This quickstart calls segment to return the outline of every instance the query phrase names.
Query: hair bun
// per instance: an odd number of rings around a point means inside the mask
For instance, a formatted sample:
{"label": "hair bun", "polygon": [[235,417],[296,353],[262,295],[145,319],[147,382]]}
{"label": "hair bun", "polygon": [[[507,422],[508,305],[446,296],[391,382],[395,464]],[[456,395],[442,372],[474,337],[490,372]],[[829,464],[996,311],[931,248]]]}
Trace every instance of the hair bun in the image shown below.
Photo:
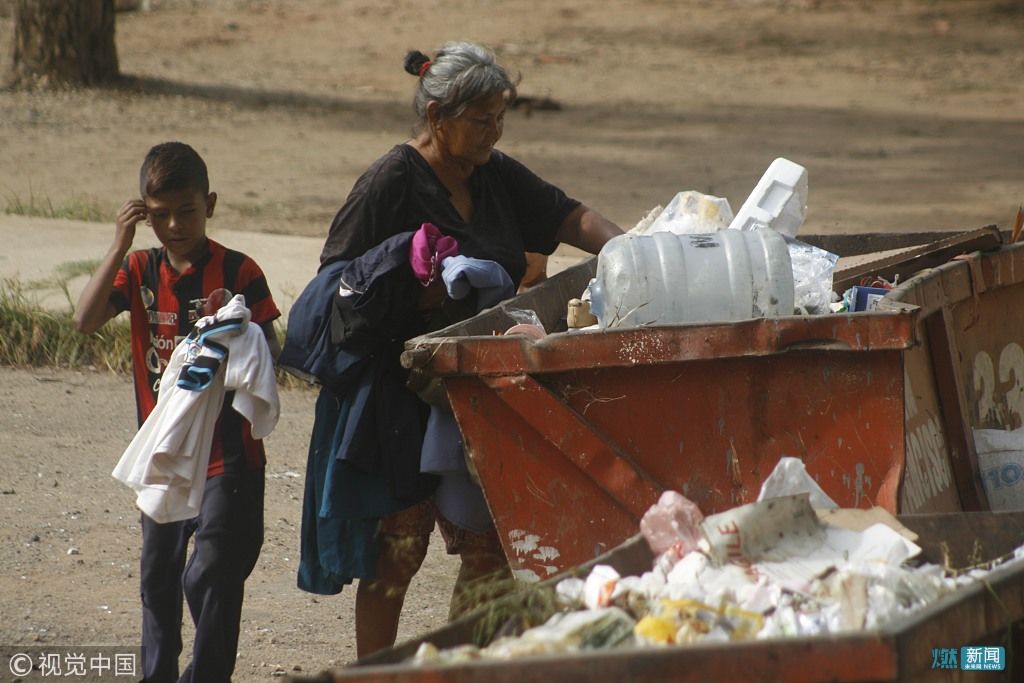
{"label": "hair bun", "polygon": [[423,53],[417,50],[411,50],[406,54],[403,65],[404,70],[410,74],[419,77],[422,65],[430,61],[429,57]]}

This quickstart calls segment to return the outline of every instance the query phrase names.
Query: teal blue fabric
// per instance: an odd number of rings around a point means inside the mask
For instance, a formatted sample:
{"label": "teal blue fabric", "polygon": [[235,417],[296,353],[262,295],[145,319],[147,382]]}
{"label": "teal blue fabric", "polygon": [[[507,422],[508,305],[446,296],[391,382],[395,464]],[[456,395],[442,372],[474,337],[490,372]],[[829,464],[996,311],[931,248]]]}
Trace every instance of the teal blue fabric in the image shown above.
{"label": "teal blue fabric", "polygon": [[317,594],[335,594],[356,578],[372,578],[377,555],[377,528],[380,517],[408,506],[390,496],[384,475],[364,472],[336,457],[336,439],[343,430],[351,405],[341,400],[332,390],[324,388],[318,397],[308,456],[301,528],[300,559],[297,584],[300,589]]}

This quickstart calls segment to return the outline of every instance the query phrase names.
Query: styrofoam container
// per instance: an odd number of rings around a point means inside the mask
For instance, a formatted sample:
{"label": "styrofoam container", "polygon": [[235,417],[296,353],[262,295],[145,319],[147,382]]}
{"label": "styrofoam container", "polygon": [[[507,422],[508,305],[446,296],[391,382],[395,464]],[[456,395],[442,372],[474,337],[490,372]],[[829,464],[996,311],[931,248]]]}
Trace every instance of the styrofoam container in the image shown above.
{"label": "styrofoam container", "polygon": [[804,167],[784,158],[777,158],[769,166],[728,227],[737,230],[752,230],[762,228],[770,228],[790,237],[796,236],[805,219],[808,188],[807,172]]}
{"label": "styrofoam container", "polygon": [[601,328],[628,327],[657,324],[727,321],[792,314],[794,309],[794,284],[789,252],[783,236],[773,230],[727,231],[705,234],[683,235],[667,232],[644,235],[624,234],[609,240],[599,254],[595,281],[590,285],[591,307]]}

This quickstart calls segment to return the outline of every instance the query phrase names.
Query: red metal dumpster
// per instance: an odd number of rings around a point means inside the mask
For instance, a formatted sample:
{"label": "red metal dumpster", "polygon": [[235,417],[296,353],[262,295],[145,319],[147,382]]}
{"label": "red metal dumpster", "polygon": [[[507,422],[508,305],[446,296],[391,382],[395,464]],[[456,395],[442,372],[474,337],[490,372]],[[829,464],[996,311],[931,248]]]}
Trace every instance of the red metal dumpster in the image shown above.
{"label": "red metal dumpster", "polygon": [[1005,406],[1004,415],[1024,415],[1016,364],[1024,366],[1020,344],[1024,318],[1007,324],[1008,303],[1024,286],[1024,251],[1014,245],[923,272],[890,294],[887,310],[868,313],[750,320],[736,323],[660,326],[550,335],[541,341],[499,334],[513,323],[509,308],[535,309],[548,329],[556,329],[568,299],[580,293],[596,268],[593,259],[563,272],[540,287],[458,325],[409,341],[403,362],[432,377],[441,377],[510,560],[520,579],[537,580],[590,559],[634,534],[640,517],[665,488],[680,490],[708,514],[754,500],[763,480],[782,456],[798,456],[825,490],[843,507],[882,506],[893,512],[988,509],[970,439],[970,426],[991,421],[995,406]]}
{"label": "red metal dumpster", "polygon": [[900,510],[929,511],[957,509],[984,509],[988,507],[974,449],[972,428],[1017,428],[1024,424],[1024,321],[1019,302],[1024,289],[1024,245],[1018,244],[990,252],[965,255],[911,278],[881,301],[883,310],[915,310],[921,343],[904,353],[906,410],[905,474],[901,477]]}
{"label": "red metal dumpster", "polygon": [[[1024,568],[1018,563],[993,572],[982,582],[945,595],[929,606],[894,621],[879,630],[814,637],[681,646],[652,649],[629,648],[556,656],[542,656],[502,661],[477,661],[459,665],[419,667],[403,664],[424,641],[443,649],[470,642],[485,646],[505,624],[494,619],[495,606],[482,608],[458,621],[415,640],[371,656],[342,671],[326,673],[305,683],[549,683],[608,683],[624,681],[654,681],[676,683],[715,681],[759,681],[782,683],[897,681],[981,681],[991,683],[1023,680]],[[1006,555],[1024,539],[1024,513],[985,513],[902,515],[899,521],[918,534],[923,560],[959,569]],[[934,649],[997,644],[1006,647],[1006,670],[977,672],[934,669]],[[610,564],[625,576],[650,569],[653,556],[639,535],[596,560],[571,571],[582,577],[597,563]],[[533,612],[530,605],[553,605],[554,579],[502,599],[498,606],[513,615],[531,614],[536,618],[522,628],[544,621],[549,612]]]}

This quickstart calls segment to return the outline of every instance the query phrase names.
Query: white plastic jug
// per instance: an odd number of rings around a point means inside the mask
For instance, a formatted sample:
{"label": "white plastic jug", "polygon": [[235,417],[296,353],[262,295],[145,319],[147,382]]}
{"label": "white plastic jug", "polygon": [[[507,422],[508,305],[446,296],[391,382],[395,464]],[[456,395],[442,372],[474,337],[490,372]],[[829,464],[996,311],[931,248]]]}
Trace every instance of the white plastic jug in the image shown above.
{"label": "white plastic jug", "polygon": [[805,219],[808,189],[807,172],[804,167],[784,158],[777,158],[769,166],[730,224],[729,229],[748,230],[763,228],[771,228],[789,237],[795,237]]}
{"label": "white plastic jug", "polygon": [[592,310],[601,328],[628,327],[656,324],[725,321],[793,314],[794,284],[789,253],[784,237],[773,230],[736,231],[724,230],[715,233],[683,235],[665,232],[648,235],[620,235],[607,242],[599,254],[595,281],[590,286]]}

